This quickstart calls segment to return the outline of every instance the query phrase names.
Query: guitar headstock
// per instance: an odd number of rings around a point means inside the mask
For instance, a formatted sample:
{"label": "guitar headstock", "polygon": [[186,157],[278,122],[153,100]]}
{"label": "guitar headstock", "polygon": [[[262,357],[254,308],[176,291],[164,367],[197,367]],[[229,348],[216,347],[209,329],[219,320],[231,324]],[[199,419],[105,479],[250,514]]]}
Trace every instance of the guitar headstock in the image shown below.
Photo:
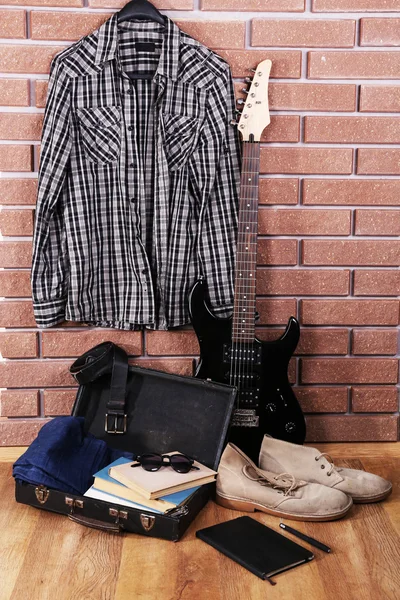
{"label": "guitar headstock", "polygon": [[244,106],[237,124],[242,136],[243,141],[250,141],[259,142],[264,129],[270,122],[268,95],[268,86],[269,76],[272,64],[271,60],[267,59],[258,64],[257,68],[251,70],[255,73],[252,79],[246,77],[246,82],[251,84],[249,89],[243,87],[242,91],[246,94],[246,98],[237,100],[238,104]]}

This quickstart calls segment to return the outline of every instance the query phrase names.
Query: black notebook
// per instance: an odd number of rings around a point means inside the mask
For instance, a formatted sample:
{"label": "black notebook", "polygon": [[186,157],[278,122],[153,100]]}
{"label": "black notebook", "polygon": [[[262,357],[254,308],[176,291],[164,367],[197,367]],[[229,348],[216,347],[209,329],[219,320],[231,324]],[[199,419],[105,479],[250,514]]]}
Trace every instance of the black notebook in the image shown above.
{"label": "black notebook", "polygon": [[267,579],[274,575],[314,559],[314,555],[308,550],[279,533],[250,517],[244,516],[196,531],[196,536],[212,546],[262,579]]}

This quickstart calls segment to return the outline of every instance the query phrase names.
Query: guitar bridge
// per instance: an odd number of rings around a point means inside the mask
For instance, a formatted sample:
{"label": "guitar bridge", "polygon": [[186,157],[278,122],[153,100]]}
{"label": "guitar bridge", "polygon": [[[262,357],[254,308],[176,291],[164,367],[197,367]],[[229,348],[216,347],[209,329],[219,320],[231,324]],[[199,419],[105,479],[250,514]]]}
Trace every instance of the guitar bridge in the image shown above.
{"label": "guitar bridge", "polygon": [[256,411],[251,409],[234,409],[233,416],[231,422],[231,426],[250,427],[259,427],[259,416],[257,416]]}

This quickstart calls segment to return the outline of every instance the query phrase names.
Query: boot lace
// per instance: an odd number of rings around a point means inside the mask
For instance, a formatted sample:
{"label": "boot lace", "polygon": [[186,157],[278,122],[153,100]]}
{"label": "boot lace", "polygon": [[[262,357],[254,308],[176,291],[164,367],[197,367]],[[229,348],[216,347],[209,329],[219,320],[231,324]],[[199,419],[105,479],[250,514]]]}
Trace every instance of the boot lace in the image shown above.
{"label": "boot lace", "polygon": [[[335,468],[334,462],[331,456],[327,453],[320,453],[319,455],[315,457],[315,461],[319,462],[318,461],[322,458],[325,457],[330,463],[330,468],[328,472],[327,471],[327,475],[330,476],[335,469],[338,471],[341,470],[336,467]],[[325,468],[325,466],[321,464],[321,468]]]}
{"label": "boot lace", "polygon": [[[275,476],[255,467],[251,465],[247,465],[242,469],[247,478],[257,482],[261,485],[266,486],[270,486],[274,489],[282,491],[285,496],[293,495],[294,490],[303,485],[304,485],[304,482],[299,481],[291,474],[285,472]],[[254,475],[250,472],[253,471]]]}

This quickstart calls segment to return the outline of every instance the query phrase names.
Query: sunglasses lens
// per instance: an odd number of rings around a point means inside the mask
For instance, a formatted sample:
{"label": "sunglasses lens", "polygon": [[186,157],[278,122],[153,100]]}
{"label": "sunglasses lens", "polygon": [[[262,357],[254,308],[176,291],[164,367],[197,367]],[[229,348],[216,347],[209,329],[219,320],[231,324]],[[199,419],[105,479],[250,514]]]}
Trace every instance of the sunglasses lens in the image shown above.
{"label": "sunglasses lens", "polygon": [[170,458],[171,464],[176,471],[182,473],[186,473],[190,471],[191,469],[192,463],[190,459],[184,456],[180,455],[172,455]]}
{"label": "sunglasses lens", "polygon": [[154,454],[145,454],[147,455],[142,455],[141,460],[141,464],[143,468],[147,471],[154,471],[158,470],[161,466],[162,462],[162,458],[160,455]]}

